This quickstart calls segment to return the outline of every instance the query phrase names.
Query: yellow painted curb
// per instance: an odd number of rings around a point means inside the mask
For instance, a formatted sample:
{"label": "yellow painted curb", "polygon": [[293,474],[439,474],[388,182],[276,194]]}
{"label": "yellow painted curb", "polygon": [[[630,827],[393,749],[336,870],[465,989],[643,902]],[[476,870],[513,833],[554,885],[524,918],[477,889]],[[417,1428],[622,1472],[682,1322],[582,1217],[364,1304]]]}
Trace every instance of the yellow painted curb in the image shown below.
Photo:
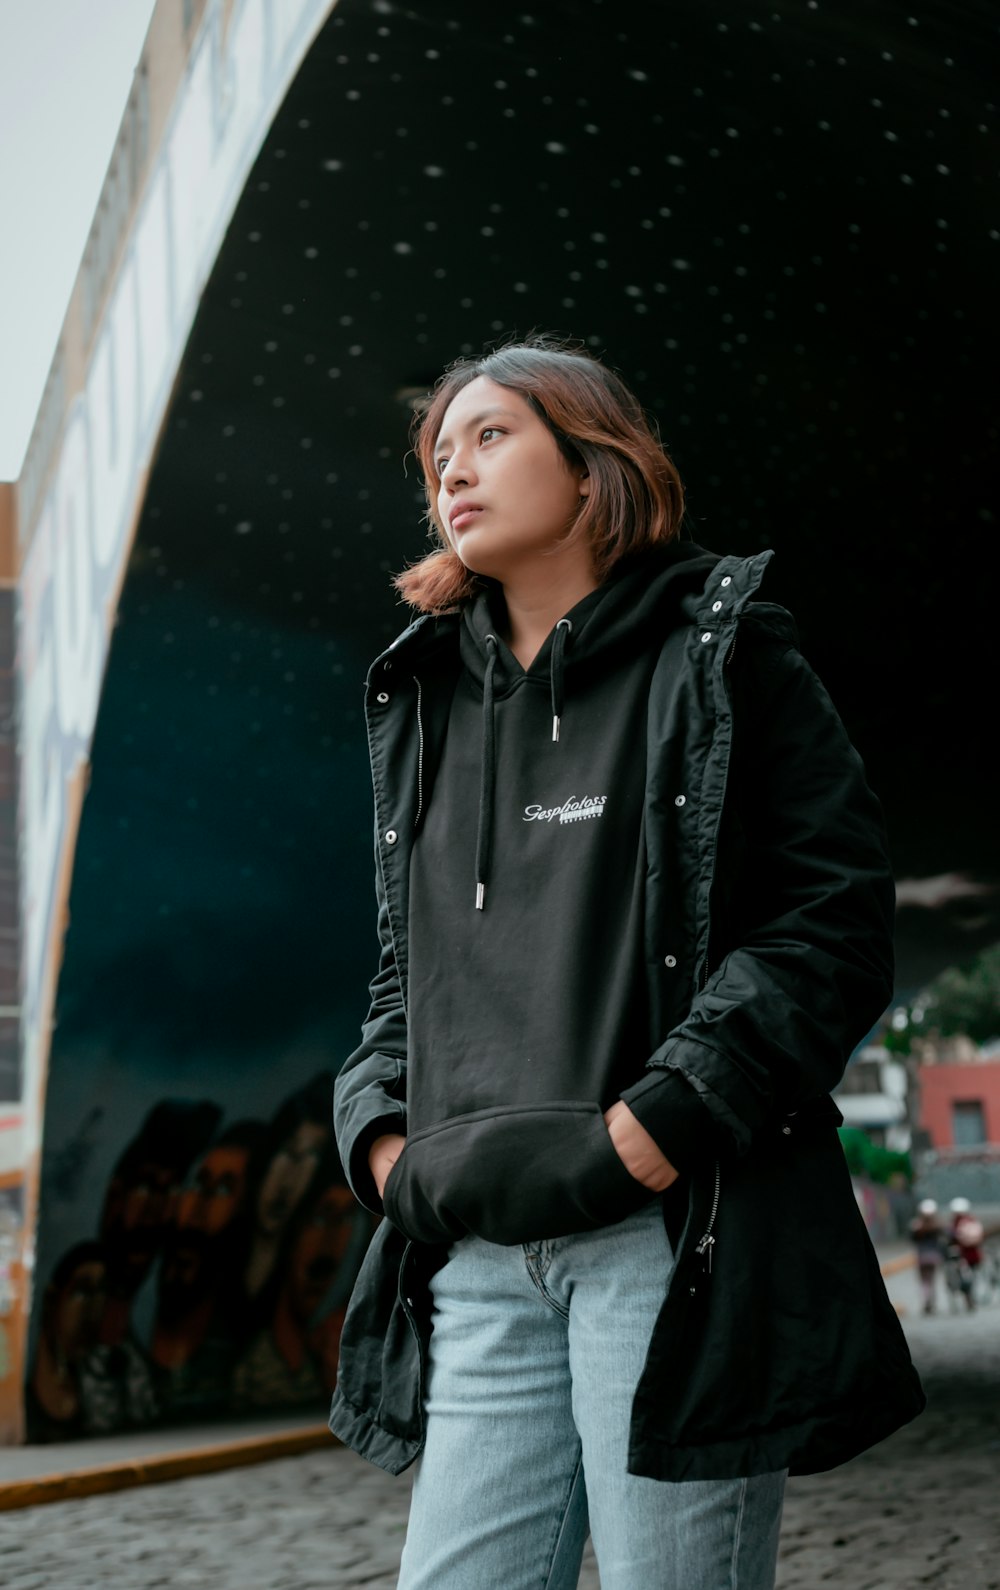
{"label": "yellow painted curb", "polygon": [[329,1444],[339,1444],[324,1424],[265,1436],[183,1450],[150,1457],[43,1476],[0,1485],[0,1512],[74,1499],[279,1459],[317,1449]]}
{"label": "yellow painted curb", "polygon": [[883,1263],[880,1267],[880,1273],[884,1279],[915,1266],[915,1256],[913,1252],[900,1255]]}
{"label": "yellow painted curb", "polygon": [[[188,1449],[156,1456],[32,1478],[0,1485],[0,1512],[74,1499],[270,1461],[322,1448],[329,1443],[340,1444],[324,1424],[276,1434]],[[883,1263],[880,1268],[883,1279],[915,1266],[915,1253],[905,1253]],[[987,1238],[1000,1234],[1000,1226],[993,1226],[986,1231]]]}
{"label": "yellow painted curb", "polygon": [[[49,1504],[184,1478],[274,1460],[321,1448],[328,1443],[340,1444],[324,1424],[272,1435],[188,1449],[166,1454],[32,1478],[0,1485],[0,1512]],[[914,1255],[908,1252],[881,1265],[883,1278],[915,1265]]]}

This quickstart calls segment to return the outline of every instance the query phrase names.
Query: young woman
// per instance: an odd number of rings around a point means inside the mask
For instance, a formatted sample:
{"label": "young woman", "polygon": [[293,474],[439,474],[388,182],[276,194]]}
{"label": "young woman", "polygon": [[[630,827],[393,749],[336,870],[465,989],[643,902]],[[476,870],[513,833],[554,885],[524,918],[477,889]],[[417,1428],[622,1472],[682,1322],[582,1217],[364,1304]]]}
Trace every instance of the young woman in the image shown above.
{"label": "young woman", "polygon": [[346,1321],[330,1428],[370,1460],[397,1473],[422,1452],[399,1583],[403,1590],[569,1590],[590,1528],[605,1590],[762,1590],[773,1583],[785,1475],[834,1466],[917,1414],[923,1399],[852,1193],[829,1096],[851,1051],[890,1001],[892,892],[878,807],[830,701],[798,652],[790,618],[758,595],[770,555],[720,558],[681,538],[682,485],[635,398],[612,372],[588,356],[540,338],[453,365],[435,388],[416,435],[438,547],[396,581],[420,616],[372,667],[367,684],[381,956],[362,1042],[338,1077],[334,1110],[341,1156],[360,1202],[386,1215],[369,1250]]}

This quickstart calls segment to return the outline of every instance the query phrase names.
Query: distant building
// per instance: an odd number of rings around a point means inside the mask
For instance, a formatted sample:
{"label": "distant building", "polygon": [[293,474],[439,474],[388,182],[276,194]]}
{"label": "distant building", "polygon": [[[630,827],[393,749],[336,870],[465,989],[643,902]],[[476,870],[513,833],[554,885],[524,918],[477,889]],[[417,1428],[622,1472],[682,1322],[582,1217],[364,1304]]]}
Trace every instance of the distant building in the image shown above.
{"label": "distant building", "polygon": [[993,1146],[1000,1147],[1000,1058],[993,1044],[981,1049],[966,1037],[921,1044],[919,1077],[920,1097],[920,1124],[925,1130],[934,1149],[974,1150]]}
{"label": "distant building", "polygon": [[863,1129],[875,1143],[898,1152],[907,1152],[911,1145],[911,1126],[907,1104],[908,1084],[907,1067],[880,1045],[873,1044],[863,1047],[848,1067],[834,1098],[844,1118],[844,1125]]}
{"label": "distant building", "polygon": [[918,1080],[920,1137],[925,1146],[919,1161],[919,1193],[944,1203],[959,1195],[969,1198],[979,1209],[1000,1207],[1000,1046],[996,1042],[980,1047],[965,1037],[920,1041],[916,1074]]}

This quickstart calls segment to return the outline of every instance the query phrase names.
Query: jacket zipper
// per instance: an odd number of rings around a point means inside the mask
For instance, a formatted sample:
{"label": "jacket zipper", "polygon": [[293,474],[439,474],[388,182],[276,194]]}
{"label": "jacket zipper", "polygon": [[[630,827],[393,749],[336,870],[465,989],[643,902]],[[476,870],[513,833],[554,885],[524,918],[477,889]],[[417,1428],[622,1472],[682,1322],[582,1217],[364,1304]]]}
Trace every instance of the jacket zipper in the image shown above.
{"label": "jacket zipper", "polygon": [[[708,952],[710,941],[710,933],[711,923],[709,919],[709,932],[706,938],[706,948],[699,967],[696,981],[699,991],[703,990],[707,982],[708,976]],[[711,890],[714,884],[718,845],[718,829],[713,839],[713,845],[709,877],[708,897],[709,901],[711,897]],[[736,635],[735,631],[723,663],[723,670],[729,667],[735,650],[736,640]],[[728,766],[727,764],[726,787],[728,787]],[[723,806],[725,797],[725,788],[723,794]]]}
{"label": "jacket zipper", "polygon": [[[712,1269],[712,1251],[716,1242],[713,1230],[717,1215],[720,1200],[721,1182],[721,1163],[716,1159],[715,1166],[715,1180],[712,1206],[705,1232],[699,1240],[695,1247],[696,1254],[703,1259],[705,1275],[710,1277]],[[693,1283],[689,1289],[691,1296],[695,1293],[696,1287]]]}
{"label": "jacket zipper", "polygon": [[418,734],[418,804],[414,824],[414,831],[419,826],[423,809],[424,734],[422,716],[422,689],[420,681],[417,677],[413,676],[417,692],[417,703],[416,710]]}
{"label": "jacket zipper", "polygon": [[[721,1195],[721,1162],[716,1158],[713,1198],[709,1217],[705,1231],[695,1246],[695,1253],[702,1259],[706,1278],[711,1276],[713,1251],[716,1241],[714,1230]],[[709,921],[709,934],[706,940],[706,949],[699,969],[698,986],[702,991],[707,983],[708,951],[711,925]],[[713,841],[708,894],[709,900],[714,882],[718,843],[717,830]],[[723,663],[723,670],[729,667],[735,650],[736,636],[735,630]],[[689,1289],[690,1295],[695,1295],[696,1285],[692,1284]]]}

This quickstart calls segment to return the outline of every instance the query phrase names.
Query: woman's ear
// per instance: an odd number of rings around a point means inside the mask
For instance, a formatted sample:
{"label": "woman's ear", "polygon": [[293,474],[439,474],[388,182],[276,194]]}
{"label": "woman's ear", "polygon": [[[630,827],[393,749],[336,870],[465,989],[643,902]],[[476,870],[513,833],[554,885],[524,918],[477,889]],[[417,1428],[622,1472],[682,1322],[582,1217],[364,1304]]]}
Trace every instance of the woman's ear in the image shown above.
{"label": "woman's ear", "polygon": [[588,470],[585,467],[580,474],[578,485],[580,498],[584,500],[589,496],[590,488],[590,479]]}

